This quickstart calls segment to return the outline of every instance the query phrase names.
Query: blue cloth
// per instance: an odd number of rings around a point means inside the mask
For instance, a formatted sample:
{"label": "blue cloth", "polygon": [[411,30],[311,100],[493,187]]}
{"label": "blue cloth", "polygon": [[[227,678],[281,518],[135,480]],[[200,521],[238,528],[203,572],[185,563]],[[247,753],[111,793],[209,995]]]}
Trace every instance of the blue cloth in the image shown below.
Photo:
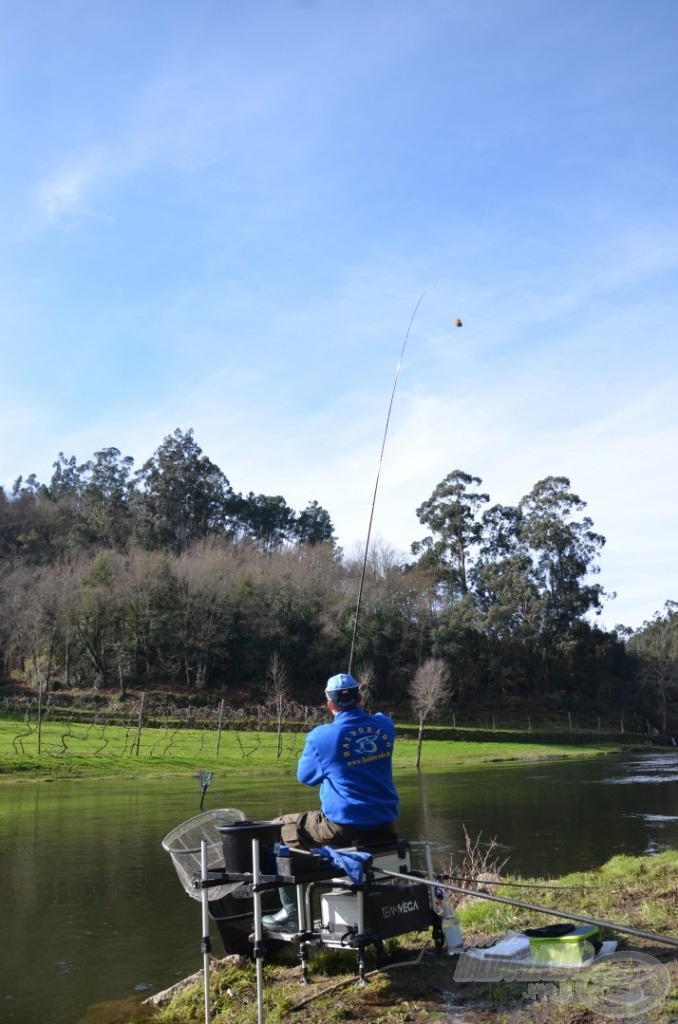
{"label": "blue cloth", "polygon": [[322,812],[328,820],[336,824],[367,828],[391,824],[398,817],[398,795],[392,778],[392,754],[396,731],[393,721],[381,712],[369,716],[360,706],[338,712],[332,722],[315,727],[308,735],[298,763],[297,779],[308,787],[318,785]]}
{"label": "blue cloth", "polygon": [[352,851],[338,850],[328,846],[322,846],[311,851],[312,853],[321,854],[323,858],[329,859],[331,863],[339,868],[356,884],[362,883],[364,872],[364,866],[371,858],[371,854],[365,851]]}

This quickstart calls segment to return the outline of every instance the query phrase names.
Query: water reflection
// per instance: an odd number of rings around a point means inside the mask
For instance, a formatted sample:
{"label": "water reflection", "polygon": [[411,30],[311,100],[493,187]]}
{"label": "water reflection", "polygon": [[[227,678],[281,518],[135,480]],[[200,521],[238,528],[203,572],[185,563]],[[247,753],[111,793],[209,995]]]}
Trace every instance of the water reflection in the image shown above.
{"label": "water reflection", "polygon": [[[3,881],[3,955],[0,959],[0,1019],[9,1024],[74,1024],[88,1006],[166,987],[200,966],[200,915],[197,903],[184,894],[160,841],[177,823],[198,813],[201,793],[192,776],[183,780],[22,784],[2,787],[0,805],[0,870]],[[615,853],[644,854],[678,846],[678,752],[659,751],[640,756],[494,766],[443,773],[401,776],[398,781],[403,805],[398,830],[405,837],[431,840],[435,860],[444,867],[465,848],[464,827],[472,838],[497,839],[499,859],[509,856],[507,869],[525,875],[552,876],[599,865]],[[215,775],[209,806],[242,807],[251,817],[270,818],[283,811],[316,806],[316,793],[285,779],[232,780]]]}

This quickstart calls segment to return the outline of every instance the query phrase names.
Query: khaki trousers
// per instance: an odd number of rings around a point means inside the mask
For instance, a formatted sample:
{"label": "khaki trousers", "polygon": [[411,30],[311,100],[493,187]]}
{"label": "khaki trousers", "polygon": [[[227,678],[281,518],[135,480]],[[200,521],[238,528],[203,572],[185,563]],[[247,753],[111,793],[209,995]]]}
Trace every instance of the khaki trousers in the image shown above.
{"label": "khaki trousers", "polygon": [[285,814],[274,820],[282,822],[281,841],[285,845],[306,850],[325,845],[337,848],[359,845],[382,844],[397,839],[393,822],[368,828],[337,824],[328,820],[320,810]]}

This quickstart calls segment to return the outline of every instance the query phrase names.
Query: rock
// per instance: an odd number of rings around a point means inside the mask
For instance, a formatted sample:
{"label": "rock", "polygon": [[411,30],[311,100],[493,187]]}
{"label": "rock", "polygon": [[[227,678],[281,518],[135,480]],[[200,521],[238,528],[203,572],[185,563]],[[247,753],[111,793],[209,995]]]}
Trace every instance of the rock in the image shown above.
{"label": "rock", "polygon": [[[177,995],[193,984],[203,979],[204,971],[201,969],[166,989],[144,1000],[142,1005],[149,1005],[160,1008],[165,1006]],[[244,968],[248,962],[247,958],[240,955],[231,955],[221,959],[211,958],[211,968],[216,970],[227,967]]]}

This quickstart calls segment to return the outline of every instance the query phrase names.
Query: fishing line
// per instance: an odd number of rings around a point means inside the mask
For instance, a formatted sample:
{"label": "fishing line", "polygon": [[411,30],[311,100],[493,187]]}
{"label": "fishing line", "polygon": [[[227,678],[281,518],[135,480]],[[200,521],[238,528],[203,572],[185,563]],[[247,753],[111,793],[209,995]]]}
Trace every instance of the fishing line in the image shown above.
{"label": "fishing line", "polygon": [[610,890],[607,886],[591,885],[566,886],[546,883],[537,883],[517,882],[504,880],[497,882],[490,879],[467,878],[462,876],[457,876],[446,874],[441,874],[436,876],[442,880],[479,885],[502,885],[513,888],[526,888],[543,889],[561,891],[585,891],[605,889],[610,892],[620,892],[625,890]]}
{"label": "fishing line", "polygon": [[351,674],[361,606],[371,535],[374,514],[382,464],[392,409],[400,370],[411,328],[420,305],[425,295],[433,286],[429,286],[422,293],[412,313],[402,346],[397,366],[389,403],[381,447],[370,513],[355,613],[347,673]]}

